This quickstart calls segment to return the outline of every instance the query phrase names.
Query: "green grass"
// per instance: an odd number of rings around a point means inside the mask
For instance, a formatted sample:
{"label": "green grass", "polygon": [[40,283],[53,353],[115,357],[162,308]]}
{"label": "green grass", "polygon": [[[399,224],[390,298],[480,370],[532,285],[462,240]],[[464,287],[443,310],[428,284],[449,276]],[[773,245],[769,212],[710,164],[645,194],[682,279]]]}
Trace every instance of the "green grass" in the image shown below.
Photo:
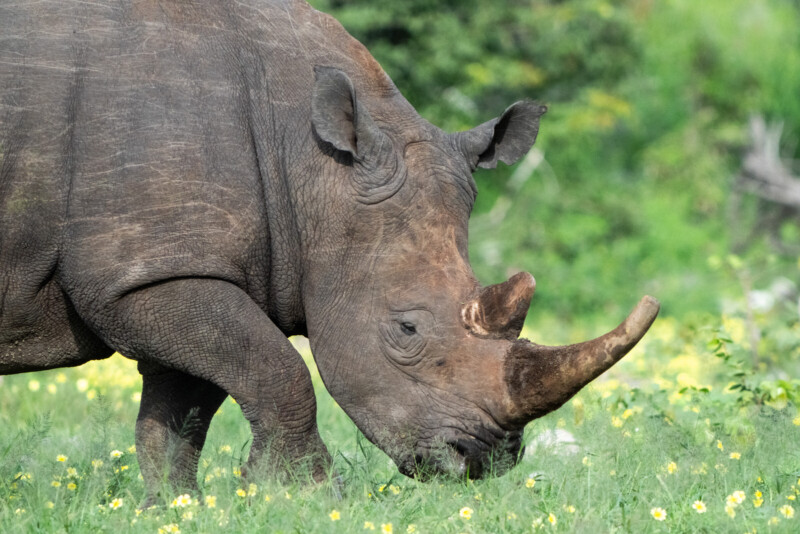
{"label": "green grass", "polygon": [[[527,532],[537,528],[556,532],[796,532],[800,525],[800,504],[790,498],[800,494],[800,417],[792,402],[800,388],[796,382],[769,380],[770,374],[747,371],[748,344],[742,319],[706,317],[690,324],[668,319],[658,321],[643,345],[563,408],[529,425],[525,439],[540,443],[542,434],[562,429],[575,437],[575,451],[547,444],[533,445],[517,467],[502,477],[472,482],[441,479],[422,484],[399,475],[387,456],[367,442],[314,378],[318,388],[320,432],[334,456],[345,486],[340,500],[327,484],[310,487],[266,481],[251,487],[236,475],[249,445],[249,430],[237,406],[229,399],[214,420],[201,462],[199,478],[204,498],[215,497],[215,507],[202,506],[194,495],[190,505],[135,511],[145,494],[132,447],[139,387],[134,364],[119,357],[79,368],[5,377],[0,389],[0,532],[169,532],[173,527],[183,532],[368,532],[391,528],[393,532]],[[727,514],[726,501],[739,490],[746,497]],[[664,522],[651,517],[655,507],[667,511]],[[708,510],[700,515],[691,506],[698,499]],[[766,331],[766,336],[786,337],[780,328]],[[786,328],[797,329],[796,320]]]}

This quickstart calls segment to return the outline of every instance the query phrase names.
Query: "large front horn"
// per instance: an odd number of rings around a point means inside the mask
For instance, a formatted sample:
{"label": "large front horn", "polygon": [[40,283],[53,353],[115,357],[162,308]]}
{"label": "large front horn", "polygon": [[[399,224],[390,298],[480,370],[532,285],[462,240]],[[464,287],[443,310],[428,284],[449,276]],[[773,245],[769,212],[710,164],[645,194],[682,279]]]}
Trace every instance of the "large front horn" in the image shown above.
{"label": "large front horn", "polygon": [[660,309],[660,303],[653,297],[644,296],[624,322],[611,332],[593,340],[573,345],[556,347],[538,345],[525,339],[515,340],[506,355],[505,366],[505,380],[508,388],[507,425],[520,427],[532,420],[558,408],[592,380],[607,370],[628,353],[645,334],[655,319]]}

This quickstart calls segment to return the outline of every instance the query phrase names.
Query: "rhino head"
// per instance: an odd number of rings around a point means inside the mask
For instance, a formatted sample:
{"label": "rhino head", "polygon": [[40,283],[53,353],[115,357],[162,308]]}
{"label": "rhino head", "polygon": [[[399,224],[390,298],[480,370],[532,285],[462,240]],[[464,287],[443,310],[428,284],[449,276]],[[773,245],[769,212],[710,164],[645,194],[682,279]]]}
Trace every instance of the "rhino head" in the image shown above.
{"label": "rhino head", "polygon": [[322,378],[329,392],[367,437],[390,455],[402,473],[413,477],[434,471],[478,478],[507,469],[520,457],[524,424],[555,409],[625,355],[646,332],[660,310],[657,300],[645,296],[625,321],[608,334],[580,344],[552,348],[518,338],[535,289],[534,276],[521,272],[502,283],[481,288],[469,265],[467,243],[468,219],[477,192],[471,174],[477,167],[494,168],[499,160],[511,165],[533,146],[545,107],[529,102],[517,102],[499,117],[469,131],[449,135],[421,119],[397,92],[365,90],[363,99],[349,76],[338,69],[317,67],[311,120],[321,155],[317,168],[325,183],[324,228],[316,228],[304,293],[309,339]]}

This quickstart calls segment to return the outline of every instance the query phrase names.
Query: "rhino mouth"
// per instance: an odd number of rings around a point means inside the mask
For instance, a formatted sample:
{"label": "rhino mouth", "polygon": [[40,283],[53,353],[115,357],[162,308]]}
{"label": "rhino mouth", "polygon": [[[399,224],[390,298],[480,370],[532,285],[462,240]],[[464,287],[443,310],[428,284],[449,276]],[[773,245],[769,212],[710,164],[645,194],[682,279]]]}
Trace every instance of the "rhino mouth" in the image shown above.
{"label": "rhino mouth", "polygon": [[472,435],[465,435],[441,442],[434,446],[426,445],[419,445],[415,453],[398,463],[398,469],[403,475],[423,481],[436,476],[442,476],[463,479],[478,479],[502,475],[518,463],[524,452],[522,444],[522,432],[504,432],[503,438],[490,440]]}

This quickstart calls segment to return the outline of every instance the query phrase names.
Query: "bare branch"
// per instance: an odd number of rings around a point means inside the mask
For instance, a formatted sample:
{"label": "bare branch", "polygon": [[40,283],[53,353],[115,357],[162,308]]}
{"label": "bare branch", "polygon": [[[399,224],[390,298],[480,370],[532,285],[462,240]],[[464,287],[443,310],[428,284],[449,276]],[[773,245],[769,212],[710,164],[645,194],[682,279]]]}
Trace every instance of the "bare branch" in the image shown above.
{"label": "bare branch", "polygon": [[740,188],[763,199],[780,204],[800,209],[800,178],[793,175],[790,169],[781,159],[779,153],[779,142],[783,127],[782,123],[768,125],[762,116],[755,116],[750,119],[749,126],[751,145],[743,159],[742,168],[738,183]]}

